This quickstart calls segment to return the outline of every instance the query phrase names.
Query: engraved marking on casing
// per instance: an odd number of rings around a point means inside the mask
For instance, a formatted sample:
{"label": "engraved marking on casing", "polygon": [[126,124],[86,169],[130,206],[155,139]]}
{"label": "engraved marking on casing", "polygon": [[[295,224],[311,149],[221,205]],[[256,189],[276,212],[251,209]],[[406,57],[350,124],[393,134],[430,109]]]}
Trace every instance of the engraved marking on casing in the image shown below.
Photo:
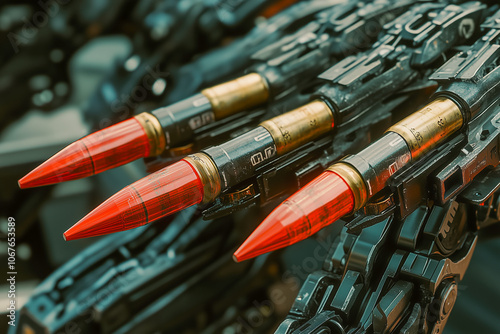
{"label": "engraved marking on casing", "polygon": [[211,110],[210,112],[206,112],[202,114],[194,116],[194,117],[189,120],[188,124],[191,129],[193,131],[206,125],[214,122],[215,120],[215,116],[214,114]]}
{"label": "engraved marking on casing", "polygon": [[263,152],[258,152],[254,154],[250,157],[250,163],[254,166],[258,165],[263,162],[266,161],[271,158],[274,157],[276,150],[272,147],[266,147]]}
{"label": "engraved marking on casing", "polygon": [[338,175],[347,183],[353,194],[354,198],[354,204],[353,213],[363,207],[366,203],[368,198],[368,194],[367,190],[366,185],[362,177],[356,169],[352,166],[346,163],[339,162],[326,169],[329,171],[333,172]]}
{"label": "engraved marking on casing", "polygon": [[150,149],[149,157],[156,156],[161,154],[165,150],[166,146],[166,138],[162,128],[161,124],[157,118],[153,115],[149,113],[145,112],[135,116],[136,120],[140,123],[144,130],[148,138]]}
{"label": "engraved marking on casing", "polygon": [[228,116],[243,110],[266,102],[269,97],[269,91],[267,83],[263,77],[256,73],[252,73],[231,81],[214,86],[206,89],[200,92],[208,98],[212,106],[216,119],[220,119]]}
{"label": "engraved marking on casing", "polygon": [[463,115],[460,109],[452,100],[444,98],[438,98],[420,110],[407,117],[403,120],[389,128],[387,132],[391,131],[399,134],[404,138],[412,154],[412,159],[417,159],[427,152],[435,147],[439,143],[461,128],[464,120]]}
{"label": "engraved marking on casing", "polygon": [[184,159],[194,167],[200,177],[204,189],[203,196],[202,204],[208,203],[212,201],[220,194],[221,190],[221,183],[219,173],[217,167],[214,163],[206,154],[200,153],[195,153],[197,154],[190,155],[185,158]]}
{"label": "engraved marking on casing", "polygon": [[269,131],[275,143],[279,155],[286,153],[300,146],[321,135],[326,133],[332,129],[334,124],[333,114],[329,107],[322,101],[314,101],[303,106],[279,116],[272,118],[261,123],[260,125]]}

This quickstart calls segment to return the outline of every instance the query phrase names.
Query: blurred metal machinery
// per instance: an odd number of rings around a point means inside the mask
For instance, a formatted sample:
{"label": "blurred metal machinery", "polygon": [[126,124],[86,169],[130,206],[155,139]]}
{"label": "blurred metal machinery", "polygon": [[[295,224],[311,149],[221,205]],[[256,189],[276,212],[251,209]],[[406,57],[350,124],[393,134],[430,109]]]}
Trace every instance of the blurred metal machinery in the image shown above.
{"label": "blurred metal machinery", "polygon": [[[277,204],[323,171],[332,162],[369,144],[397,119],[423,104],[437,85],[421,79],[383,102],[370,106],[370,115],[261,167],[257,175],[220,196],[212,205],[189,209],[144,227],[96,239],[64,243],[62,232],[102,200],[141,177],[190,153],[239,135],[265,119],[306,103],[318,82],[301,82],[290,96],[197,130],[193,146],[177,148],[159,157],[136,162],[87,179],[52,186],[19,191],[16,180],[64,146],[91,131],[152,108],[175,102],[209,86],[244,73],[250,66],[273,59],[266,53],[292,45],[285,36],[300,36],[297,30],[325,9],[345,0],[253,0],[167,0],[73,1],[66,4],[53,0],[44,2],[8,1],[0,5],[1,66],[0,81],[0,230],[4,249],[7,217],[16,218],[18,289],[24,291],[15,329],[0,323],[0,331],[15,333],[273,333],[440,333],[446,324],[445,333],[499,332],[497,304],[500,292],[494,278],[500,274],[497,257],[500,210],[498,189],[488,187],[498,180],[498,169],[480,179],[457,199],[420,207],[403,219],[393,211],[357,216],[343,226],[329,226],[313,237],[285,250],[237,264],[230,258],[235,249]],[[355,7],[336,18],[344,29],[364,18]],[[139,97],[144,78],[153,76],[151,88]],[[478,192],[487,193],[482,202],[472,197]],[[0,257],[5,264],[8,256],[2,248]],[[280,12],[266,19],[261,16],[275,11]]]}

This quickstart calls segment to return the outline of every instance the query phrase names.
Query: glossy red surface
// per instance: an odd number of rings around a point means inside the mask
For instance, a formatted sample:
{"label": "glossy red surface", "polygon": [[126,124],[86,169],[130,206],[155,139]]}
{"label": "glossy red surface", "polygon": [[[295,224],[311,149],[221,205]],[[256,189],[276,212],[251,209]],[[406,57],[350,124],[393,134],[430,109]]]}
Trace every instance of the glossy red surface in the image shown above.
{"label": "glossy red surface", "polygon": [[131,118],[112,126],[89,135],[71,144],[56,154],[19,180],[19,187],[26,188],[47,185],[87,177],[124,164],[149,155],[150,148],[147,136],[143,128],[135,118]]}
{"label": "glossy red surface", "polygon": [[64,233],[65,240],[78,239],[112,233],[138,227],[201,202],[203,197],[203,186],[197,173],[188,162],[182,160],[158,171],[126,187],[108,199]]}
{"label": "glossy red surface", "polygon": [[271,213],[246,240],[234,254],[234,259],[239,262],[268,252],[288,246],[304,239],[317,232],[322,228],[332,223],[353,210],[354,202],[352,191],[341,177],[330,171],[326,171],[286,200]]}

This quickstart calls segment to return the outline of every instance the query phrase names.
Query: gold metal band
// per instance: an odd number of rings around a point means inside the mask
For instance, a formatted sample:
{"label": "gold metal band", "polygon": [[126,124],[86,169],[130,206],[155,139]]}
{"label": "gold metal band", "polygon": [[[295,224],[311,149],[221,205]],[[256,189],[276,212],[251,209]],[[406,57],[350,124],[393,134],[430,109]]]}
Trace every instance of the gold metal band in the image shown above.
{"label": "gold metal band", "polygon": [[391,131],[397,133],[403,137],[407,144],[412,154],[412,159],[417,159],[433,148],[440,142],[462,127],[464,120],[459,107],[452,100],[445,98],[438,98],[420,110],[407,117],[398,123],[389,128],[387,132]]}
{"label": "gold metal band", "polygon": [[166,146],[166,139],[161,125],[158,119],[153,115],[149,113],[145,112],[135,116],[137,121],[141,124],[148,138],[150,147],[150,152],[149,156],[156,156],[161,154],[165,150]]}
{"label": "gold metal band", "polygon": [[214,163],[206,154],[202,153],[195,153],[184,158],[184,160],[191,164],[196,170],[202,181],[204,190],[202,204],[208,203],[212,201],[220,194],[221,190],[221,183],[219,173],[217,167]]}
{"label": "gold metal band", "polygon": [[353,212],[354,212],[362,208],[366,203],[368,199],[368,194],[366,186],[362,177],[356,169],[350,165],[341,161],[326,169],[339,175],[346,182],[353,193],[354,199],[354,207]]}
{"label": "gold metal band", "polygon": [[261,123],[260,125],[269,131],[274,140],[277,149],[277,153],[281,155],[301,146],[313,139],[321,135],[326,133],[332,129],[334,124],[333,114],[329,107],[324,102],[317,100],[279,116],[272,118]]}
{"label": "gold metal band", "polygon": [[203,90],[201,93],[208,98],[212,106],[214,113],[216,119],[220,119],[228,116],[240,111],[265,103],[269,98],[269,89],[266,81],[260,74],[252,73],[231,81],[214,86]]}

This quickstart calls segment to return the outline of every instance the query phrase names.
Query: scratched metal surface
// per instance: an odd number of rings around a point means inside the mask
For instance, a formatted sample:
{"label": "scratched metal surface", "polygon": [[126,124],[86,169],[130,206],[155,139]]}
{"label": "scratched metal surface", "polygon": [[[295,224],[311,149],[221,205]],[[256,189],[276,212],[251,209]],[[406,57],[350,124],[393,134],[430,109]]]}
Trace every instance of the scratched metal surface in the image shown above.
{"label": "scratched metal surface", "polygon": [[498,261],[500,254],[500,237],[495,239],[483,240],[480,239],[473,255],[471,263],[466,273],[464,280],[459,284],[458,292],[458,298],[444,332],[446,334],[492,333],[500,333],[500,308],[499,304],[500,296],[500,265],[498,265]]}

